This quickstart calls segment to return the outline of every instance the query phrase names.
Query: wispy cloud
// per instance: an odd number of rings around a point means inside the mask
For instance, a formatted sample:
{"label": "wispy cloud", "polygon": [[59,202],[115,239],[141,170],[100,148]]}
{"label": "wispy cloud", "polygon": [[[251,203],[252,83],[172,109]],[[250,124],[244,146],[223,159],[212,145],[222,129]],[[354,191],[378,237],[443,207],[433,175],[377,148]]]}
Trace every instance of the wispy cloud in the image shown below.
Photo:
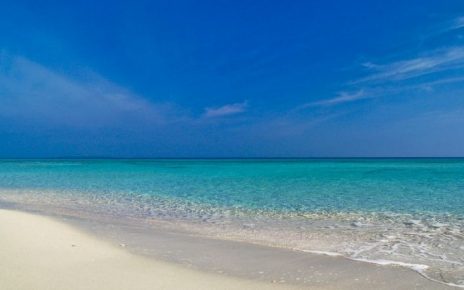
{"label": "wispy cloud", "polygon": [[309,103],[307,103],[301,106],[300,109],[317,106],[332,106],[344,103],[352,102],[364,99],[370,98],[371,97],[367,94],[366,94],[364,90],[357,90],[359,91],[351,92],[342,92],[338,93],[335,97],[328,99],[323,100]]}
{"label": "wispy cloud", "polygon": [[245,101],[240,103],[229,104],[218,107],[211,107],[205,108],[205,110],[203,116],[207,118],[211,118],[227,116],[242,113],[246,111],[248,106],[248,103],[249,102]]}
{"label": "wispy cloud", "polygon": [[[463,82],[462,77],[456,77],[455,71],[464,70],[464,46],[460,45],[456,45],[452,46],[448,45],[437,49],[419,51],[415,57],[399,59],[387,62],[365,62],[360,65],[363,69],[364,76],[347,82],[343,91],[330,98],[312,102],[306,103],[297,107],[296,110],[314,107],[331,106],[358,101],[364,99],[375,98],[384,96],[418,89],[432,91],[435,86]],[[448,34],[455,35],[459,29],[464,28],[464,16],[453,19],[448,22],[439,29],[427,35],[427,39]]]}
{"label": "wispy cloud", "polygon": [[462,17],[459,17],[455,19],[454,20],[452,24],[449,29],[459,29],[464,27],[464,16],[460,16]]}
{"label": "wispy cloud", "polygon": [[[420,57],[395,61],[390,63],[376,64],[369,62],[364,63],[361,65],[371,73],[365,77],[352,81],[348,83],[348,88],[355,87],[352,91],[344,91],[337,93],[335,97],[313,102],[306,103],[297,107],[298,110],[312,107],[325,106],[332,106],[368,99],[379,97],[386,94],[397,93],[407,90],[418,89],[430,89],[437,85],[462,82],[464,78],[451,76],[445,77],[433,78],[433,74],[450,70],[464,68],[464,48],[458,47],[454,47],[433,54],[426,57]],[[432,75],[432,78],[422,81],[417,81],[412,84],[401,84],[397,82],[416,78],[425,75]]]}
{"label": "wispy cloud", "polygon": [[364,63],[363,66],[369,70],[370,74],[363,78],[353,81],[355,84],[371,82],[380,82],[404,80],[413,78],[446,70],[464,67],[464,47],[453,47],[429,53],[427,56],[422,56],[414,58],[396,61],[384,64]]}
{"label": "wispy cloud", "polygon": [[4,54],[0,56],[0,117],[22,120],[32,120],[57,124],[61,125],[98,127],[103,125],[123,123],[128,120],[141,120],[148,121],[153,124],[159,124],[166,121],[171,110],[168,105],[155,104],[93,73],[87,74],[84,80],[59,73],[40,64],[22,57],[11,56]]}

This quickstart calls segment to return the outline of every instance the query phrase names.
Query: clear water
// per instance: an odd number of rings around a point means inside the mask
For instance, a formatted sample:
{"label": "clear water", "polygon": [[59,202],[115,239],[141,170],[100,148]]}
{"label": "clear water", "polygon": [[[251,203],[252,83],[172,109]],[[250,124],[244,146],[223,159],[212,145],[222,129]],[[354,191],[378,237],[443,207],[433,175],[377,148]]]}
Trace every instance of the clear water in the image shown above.
{"label": "clear water", "polygon": [[338,253],[354,259],[383,263],[397,263],[414,268],[432,279],[451,284],[464,285],[464,159],[316,159],[312,160],[42,160],[0,160],[0,201],[21,204],[33,204],[144,219],[158,219],[188,223],[190,230],[208,235],[275,245],[309,251]]}

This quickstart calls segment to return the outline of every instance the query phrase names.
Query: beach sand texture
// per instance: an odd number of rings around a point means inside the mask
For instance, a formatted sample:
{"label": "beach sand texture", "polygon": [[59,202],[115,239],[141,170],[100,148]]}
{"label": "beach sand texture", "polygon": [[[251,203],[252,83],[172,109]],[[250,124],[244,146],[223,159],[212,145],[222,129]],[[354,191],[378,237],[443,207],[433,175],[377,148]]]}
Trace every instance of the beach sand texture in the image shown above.
{"label": "beach sand texture", "polygon": [[[310,259],[321,276],[322,283],[305,285],[282,284],[277,281],[260,281],[212,273],[189,268],[176,264],[133,254],[126,249],[92,236],[71,225],[48,217],[12,210],[0,209],[0,290],[42,290],[57,289],[80,290],[157,289],[238,289],[242,290],[251,289],[384,289],[451,289],[454,288],[430,281],[410,270],[400,267],[382,267],[340,258],[325,257],[321,255],[315,255]],[[305,267],[307,258],[297,259],[283,252],[269,248],[252,246],[248,248],[257,256],[263,256],[262,262],[274,255],[280,260],[283,268]],[[203,245],[208,248],[221,241],[212,241]],[[249,267],[249,261],[244,260],[244,268]],[[206,251],[200,247],[197,251]],[[229,247],[226,242],[224,246]]]}
{"label": "beach sand texture", "polygon": [[137,256],[92,237],[67,225],[45,217],[7,210],[0,210],[0,290],[49,290],[53,289],[84,290],[96,289],[100,290],[135,289],[197,289],[201,290],[216,289],[294,289],[289,285],[268,284],[216,275],[188,269],[182,267]]}

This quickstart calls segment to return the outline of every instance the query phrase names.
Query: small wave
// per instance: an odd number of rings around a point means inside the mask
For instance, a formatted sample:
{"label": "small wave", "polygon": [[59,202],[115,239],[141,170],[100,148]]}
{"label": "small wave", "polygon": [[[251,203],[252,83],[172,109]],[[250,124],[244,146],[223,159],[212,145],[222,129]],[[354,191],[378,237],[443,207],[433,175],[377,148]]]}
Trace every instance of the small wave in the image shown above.
{"label": "small wave", "polygon": [[399,266],[409,268],[414,270],[418,272],[421,272],[430,268],[429,267],[428,265],[420,264],[407,263],[403,262],[389,260],[381,259],[377,260],[365,259],[359,259],[353,258],[353,260],[369,263],[370,263],[387,266],[391,265],[394,266]]}
{"label": "small wave", "polygon": [[349,259],[352,260],[369,263],[387,266],[393,265],[394,266],[400,266],[409,268],[419,272],[419,271],[423,271],[429,268],[429,265],[408,263],[390,260],[380,259],[377,260],[371,259],[355,258],[347,256],[344,255],[336,252],[325,251],[311,250],[301,250],[301,251],[314,254],[325,255],[335,257],[344,257]]}
{"label": "small wave", "polygon": [[324,255],[334,257],[342,257],[346,258],[350,260],[368,263],[384,266],[398,266],[407,268],[415,271],[427,279],[438,283],[454,287],[464,288],[464,285],[450,282],[446,282],[438,280],[428,276],[424,271],[430,268],[428,265],[420,264],[408,263],[397,261],[381,259],[376,259],[378,260],[373,259],[355,258],[351,257],[335,252],[326,251],[310,250],[298,250],[300,251],[313,254]]}
{"label": "small wave", "polygon": [[335,257],[345,257],[345,256],[339,253],[327,251],[308,250],[299,250],[301,251],[309,253],[321,255],[325,255]]}

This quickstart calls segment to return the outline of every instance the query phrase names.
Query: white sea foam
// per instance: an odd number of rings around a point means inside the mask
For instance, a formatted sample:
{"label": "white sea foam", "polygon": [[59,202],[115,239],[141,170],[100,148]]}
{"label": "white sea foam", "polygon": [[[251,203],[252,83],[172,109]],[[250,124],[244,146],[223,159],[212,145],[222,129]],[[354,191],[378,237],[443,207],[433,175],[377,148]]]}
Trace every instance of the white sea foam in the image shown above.
{"label": "white sea foam", "polygon": [[422,264],[407,263],[398,261],[379,259],[378,260],[370,259],[355,258],[351,257],[335,252],[326,251],[310,250],[302,250],[300,251],[313,254],[324,255],[334,257],[343,257],[351,260],[368,263],[384,266],[398,266],[408,268],[417,272],[426,278],[432,281],[451,286],[460,288],[464,288],[464,285],[450,282],[446,282],[436,279],[429,277],[424,271],[430,268],[430,266]]}
{"label": "white sea foam", "polygon": [[343,255],[339,253],[326,251],[310,250],[301,250],[301,251],[314,254],[325,255],[335,257],[339,257],[343,256]]}
{"label": "white sea foam", "polygon": [[381,265],[388,265],[399,266],[409,268],[419,272],[421,272],[429,268],[429,266],[428,265],[420,264],[407,263],[403,262],[388,260],[381,259],[377,260],[363,259],[359,259],[353,258],[353,260],[370,263]]}

